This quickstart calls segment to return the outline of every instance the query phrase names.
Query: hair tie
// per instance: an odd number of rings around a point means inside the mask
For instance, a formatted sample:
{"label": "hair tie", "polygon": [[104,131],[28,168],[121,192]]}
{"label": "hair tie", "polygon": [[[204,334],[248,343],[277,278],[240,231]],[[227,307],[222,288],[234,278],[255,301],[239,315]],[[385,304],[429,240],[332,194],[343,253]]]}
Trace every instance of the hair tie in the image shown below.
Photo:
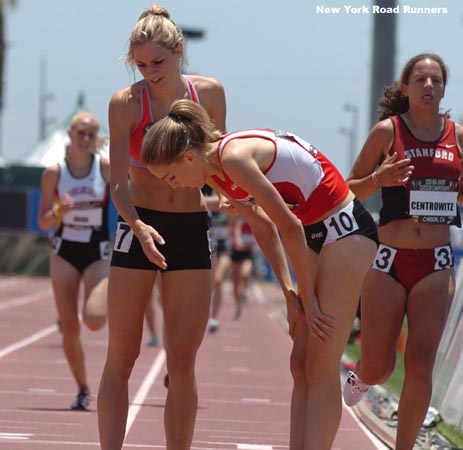
{"label": "hair tie", "polygon": [[180,115],[173,113],[169,112],[168,115],[169,118],[176,122],[180,122],[182,121],[182,117]]}
{"label": "hair tie", "polygon": [[191,122],[191,120],[190,118],[179,114],[169,112],[167,116],[171,119],[177,123],[187,123]]}

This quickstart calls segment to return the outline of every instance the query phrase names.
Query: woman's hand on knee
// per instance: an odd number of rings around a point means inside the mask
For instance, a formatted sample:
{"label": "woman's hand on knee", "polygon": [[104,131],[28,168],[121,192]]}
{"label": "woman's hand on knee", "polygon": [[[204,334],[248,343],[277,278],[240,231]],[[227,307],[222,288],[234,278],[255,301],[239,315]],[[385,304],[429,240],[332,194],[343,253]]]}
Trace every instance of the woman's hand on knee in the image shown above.
{"label": "woman's hand on knee", "polygon": [[320,310],[318,300],[314,295],[309,301],[303,302],[306,320],[310,330],[317,338],[321,343],[329,341],[332,337],[336,329],[336,320],[332,317],[325,314]]}

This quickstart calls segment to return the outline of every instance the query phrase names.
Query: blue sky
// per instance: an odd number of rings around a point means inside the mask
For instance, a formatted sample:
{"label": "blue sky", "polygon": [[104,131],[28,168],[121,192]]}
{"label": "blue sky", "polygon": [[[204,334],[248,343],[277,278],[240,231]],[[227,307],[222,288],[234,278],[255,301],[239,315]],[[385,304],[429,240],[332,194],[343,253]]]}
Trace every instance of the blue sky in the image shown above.
{"label": "blue sky", "polygon": [[[178,25],[205,29],[205,39],[187,43],[189,70],[220,79],[225,86],[228,106],[228,127],[230,131],[253,127],[268,127],[292,131],[315,145],[331,159],[345,175],[349,172],[348,137],[339,131],[341,127],[350,128],[351,114],[343,109],[346,102],[359,108],[359,126],[357,132],[358,151],[369,130],[370,64],[372,60],[371,35],[374,15],[371,10],[371,0],[294,0],[287,2],[272,0],[167,0],[158,3],[167,8]],[[85,92],[87,107],[107,126],[107,106],[112,93],[134,81],[134,76],[121,62],[130,33],[140,13],[152,3],[138,0],[81,0],[74,2],[67,0],[19,0],[18,8],[6,10],[6,36],[9,46],[6,57],[5,100],[1,130],[1,155],[8,161],[19,161],[33,150],[39,135],[39,70],[41,58],[46,58],[48,91],[53,94],[53,99],[46,103],[48,116],[60,123],[73,112],[79,91]],[[443,108],[450,109],[454,119],[463,119],[463,2],[459,0],[398,0],[400,7],[447,7],[447,14],[397,14],[398,25],[396,63],[397,73],[409,58],[418,53],[430,51],[440,54],[449,66],[450,77]],[[341,8],[338,14],[317,14],[317,6]],[[346,6],[365,7],[370,12],[347,14]]]}

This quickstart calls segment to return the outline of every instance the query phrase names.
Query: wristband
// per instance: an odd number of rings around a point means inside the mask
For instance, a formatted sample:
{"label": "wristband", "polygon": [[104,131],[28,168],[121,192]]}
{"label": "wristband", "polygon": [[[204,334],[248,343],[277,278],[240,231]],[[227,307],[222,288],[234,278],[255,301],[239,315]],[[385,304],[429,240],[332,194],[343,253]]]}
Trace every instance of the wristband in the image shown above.
{"label": "wristband", "polygon": [[383,186],[379,180],[377,176],[377,172],[375,170],[372,174],[372,178],[375,184],[378,188],[382,188]]}
{"label": "wristband", "polygon": [[56,219],[60,218],[59,217],[58,213],[59,205],[58,207],[55,203],[55,205],[53,205],[52,210],[52,217]]}

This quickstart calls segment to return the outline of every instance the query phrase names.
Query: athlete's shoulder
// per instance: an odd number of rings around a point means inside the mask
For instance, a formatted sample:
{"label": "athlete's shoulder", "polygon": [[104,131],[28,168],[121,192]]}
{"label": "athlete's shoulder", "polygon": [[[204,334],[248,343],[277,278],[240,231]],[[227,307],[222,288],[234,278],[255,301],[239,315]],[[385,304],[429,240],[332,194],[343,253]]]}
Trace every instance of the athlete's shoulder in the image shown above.
{"label": "athlete's shoulder", "polygon": [[461,154],[463,154],[463,127],[461,124],[457,123],[455,123],[455,137]]}
{"label": "athlete's shoulder", "polygon": [[140,82],[139,82],[117,91],[112,95],[109,105],[109,119],[110,131],[114,133],[114,127],[118,128],[124,123],[130,127],[137,122],[139,118],[140,100]]}
{"label": "athlete's shoulder", "polygon": [[117,90],[112,96],[110,101],[110,105],[125,106],[133,104],[138,105],[140,97],[140,90],[141,80],[127,87]]}
{"label": "athlete's shoulder", "polygon": [[391,133],[394,129],[394,123],[392,119],[392,117],[388,118],[380,121],[376,123],[372,129],[379,133]]}
{"label": "athlete's shoulder", "polygon": [[59,174],[60,170],[60,163],[54,163],[44,168],[44,172],[42,173],[53,174]]}
{"label": "athlete's shoulder", "polygon": [[379,159],[381,154],[386,155],[390,149],[394,141],[394,126],[392,122],[391,118],[387,118],[376,123],[372,128],[363,146],[362,153],[375,154]]}
{"label": "athlete's shoulder", "polygon": [[60,165],[59,163],[55,163],[55,164],[45,167],[42,173],[42,183],[55,184],[57,184],[58,178],[59,180],[60,170]]}
{"label": "athlete's shoulder", "polygon": [[216,92],[223,92],[224,90],[223,84],[217,79],[212,77],[207,77],[199,75],[187,75],[193,84],[199,95],[206,93],[213,94]]}
{"label": "athlete's shoulder", "polygon": [[463,133],[463,125],[460,124],[455,122],[454,125],[455,123],[455,130],[456,134],[461,136]]}
{"label": "athlete's shoulder", "polygon": [[102,167],[109,167],[110,163],[110,160],[108,156],[104,155],[100,155],[100,163]]}
{"label": "athlete's shoulder", "polygon": [[391,118],[387,118],[376,123],[372,128],[370,132],[370,137],[378,141],[383,142],[385,141],[388,142],[392,140],[394,136],[394,124]]}
{"label": "athlete's shoulder", "polygon": [[109,182],[110,178],[110,161],[108,156],[100,155],[100,165],[101,171],[106,182]]}

